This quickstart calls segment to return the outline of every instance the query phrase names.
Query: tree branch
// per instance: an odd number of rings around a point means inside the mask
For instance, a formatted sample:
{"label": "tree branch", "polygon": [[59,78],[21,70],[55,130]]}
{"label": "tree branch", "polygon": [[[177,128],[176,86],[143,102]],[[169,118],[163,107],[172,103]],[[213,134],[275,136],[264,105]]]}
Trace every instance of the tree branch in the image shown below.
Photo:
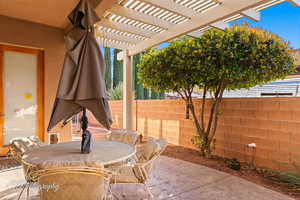
{"label": "tree branch", "polygon": [[202,135],[203,136],[205,135],[204,130],[200,125],[199,120],[197,117],[195,110],[194,104],[192,98],[190,98],[189,107],[190,111],[191,111],[194,123],[197,129],[198,134]]}
{"label": "tree branch", "polygon": [[183,90],[184,94],[185,95],[187,100],[189,101],[190,97],[189,92],[186,91],[188,90]]}
{"label": "tree branch", "polygon": [[218,121],[219,113],[217,113],[219,109],[219,107],[221,103],[223,96],[223,94],[225,90],[225,86],[222,86],[222,88],[220,94],[217,98],[217,103],[215,112],[214,117],[212,129],[211,135],[210,133],[208,140],[209,145],[212,141],[215,135],[218,123]]}
{"label": "tree branch", "polygon": [[182,97],[180,98],[184,99],[186,102],[187,100],[182,93],[178,90],[175,91]]}
{"label": "tree branch", "polygon": [[207,86],[205,85],[204,87],[202,99],[202,103],[201,114],[201,125],[203,130],[205,126],[204,123],[204,115],[205,111],[203,110],[205,110],[206,96],[207,90]]}
{"label": "tree branch", "polygon": [[217,88],[214,96],[215,96],[215,99],[214,99],[212,107],[210,113],[208,124],[206,131],[206,136],[210,136],[209,135],[213,121],[214,116],[216,108],[217,102],[218,99],[216,97],[218,97],[220,93],[222,88],[223,88],[223,81],[224,83],[223,79],[219,84]]}

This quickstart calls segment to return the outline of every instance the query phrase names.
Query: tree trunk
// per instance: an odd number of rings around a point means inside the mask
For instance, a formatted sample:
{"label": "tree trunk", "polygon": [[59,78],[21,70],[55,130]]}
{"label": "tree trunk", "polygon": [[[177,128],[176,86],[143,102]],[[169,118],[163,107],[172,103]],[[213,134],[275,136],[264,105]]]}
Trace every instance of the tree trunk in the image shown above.
{"label": "tree trunk", "polygon": [[201,156],[208,157],[210,156],[210,149],[208,141],[208,136],[205,131],[204,127],[201,125],[200,121],[197,116],[195,110],[194,104],[192,100],[191,100],[188,107],[192,115],[193,121],[197,131],[197,134],[198,140],[195,141],[197,142],[193,142],[199,147]]}
{"label": "tree trunk", "polygon": [[209,126],[206,132],[206,143],[208,151],[207,156],[208,157],[212,156],[211,155],[211,145],[217,129],[219,112],[219,107],[221,103],[223,95],[225,89],[225,85],[224,82],[221,82],[217,91],[216,90],[215,98],[214,98],[212,111],[210,114],[210,119],[209,123],[210,127]]}
{"label": "tree trunk", "polygon": [[194,104],[192,100],[192,98],[186,100],[186,101],[189,105],[188,107],[191,113],[195,127],[196,127],[198,137],[199,137],[197,141],[198,141],[196,145],[199,146],[200,151],[201,155],[209,158],[211,155],[211,146],[217,127],[218,118],[219,112],[219,108],[222,98],[224,90],[224,86],[220,86],[220,87],[217,92],[217,98],[212,99],[212,106],[210,112],[209,120],[207,123],[207,128],[205,129],[204,117],[205,111],[204,113],[205,105],[205,94],[203,99],[202,100],[200,119],[199,120],[196,114]]}

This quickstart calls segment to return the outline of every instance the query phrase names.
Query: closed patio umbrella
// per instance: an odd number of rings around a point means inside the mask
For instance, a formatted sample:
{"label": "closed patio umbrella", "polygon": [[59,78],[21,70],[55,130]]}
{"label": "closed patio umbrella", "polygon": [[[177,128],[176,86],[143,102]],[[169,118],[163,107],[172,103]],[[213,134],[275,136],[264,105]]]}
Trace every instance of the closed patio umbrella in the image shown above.
{"label": "closed patio umbrella", "polygon": [[94,24],[100,19],[90,5],[88,0],[81,0],[77,6],[68,17],[73,27],[67,34],[65,38],[66,47],[67,51],[65,57],[63,68],[53,109],[48,128],[49,131],[62,120],[66,124],[72,116],[82,111],[83,111],[82,130],[83,128],[83,139],[82,146],[88,133],[87,128],[87,119],[85,115],[87,109],[91,111],[95,117],[105,128],[110,129],[112,122],[111,115],[108,103],[105,83],[104,79],[105,69],[105,63],[101,53],[100,49],[94,36]]}

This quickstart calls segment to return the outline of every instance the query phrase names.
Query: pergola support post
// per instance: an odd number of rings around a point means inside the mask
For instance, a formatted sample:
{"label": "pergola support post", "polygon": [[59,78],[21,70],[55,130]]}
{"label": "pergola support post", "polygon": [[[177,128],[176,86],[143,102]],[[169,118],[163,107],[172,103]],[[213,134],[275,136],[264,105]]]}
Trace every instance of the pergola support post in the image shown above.
{"label": "pergola support post", "polygon": [[123,54],[123,128],[128,130],[132,130],[132,107],[133,103],[132,76],[132,57],[128,55],[128,51],[124,49]]}
{"label": "pergola support post", "polygon": [[300,7],[300,0],[286,0],[289,2],[293,5],[297,7]]}

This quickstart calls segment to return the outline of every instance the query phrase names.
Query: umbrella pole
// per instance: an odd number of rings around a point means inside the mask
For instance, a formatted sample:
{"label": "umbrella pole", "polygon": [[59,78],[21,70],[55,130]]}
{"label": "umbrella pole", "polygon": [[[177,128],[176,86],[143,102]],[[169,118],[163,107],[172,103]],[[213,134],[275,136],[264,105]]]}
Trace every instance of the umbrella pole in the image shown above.
{"label": "umbrella pole", "polygon": [[86,115],[86,110],[87,109],[83,108],[83,113],[81,121],[82,135],[81,149],[81,153],[90,153],[91,136],[91,135],[87,129],[88,127],[88,119]]}
{"label": "umbrella pole", "polygon": [[87,131],[88,125],[88,119],[86,115],[86,108],[83,108],[82,124],[82,126],[81,126],[83,133],[86,129]]}

